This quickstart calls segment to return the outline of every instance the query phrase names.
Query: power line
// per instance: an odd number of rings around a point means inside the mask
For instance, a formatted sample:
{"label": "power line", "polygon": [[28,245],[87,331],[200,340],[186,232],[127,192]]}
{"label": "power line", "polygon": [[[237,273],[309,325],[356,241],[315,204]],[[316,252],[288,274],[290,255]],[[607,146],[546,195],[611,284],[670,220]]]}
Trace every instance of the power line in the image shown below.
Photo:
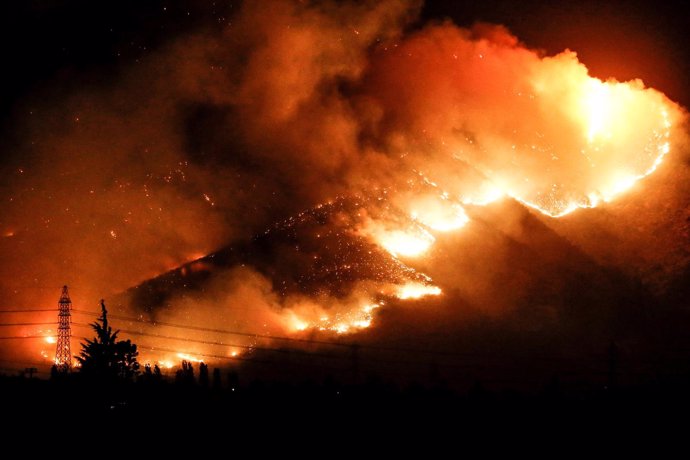
{"label": "power line", "polygon": [[252,358],[234,357],[221,355],[209,354],[194,352],[181,352],[177,350],[162,347],[142,346],[138,346],[138,348],[142,348],[151,351],[156,351],[170,353],[181,353],[190,355],[221,359],[234,360],[252,362],[271,364],[273,364],[276,362],[260,360]]}
{"label": "power line", "polygon": [[[442,350],[434,350],[406,347],[360,344],[344,342],[336,342],[323,340],[307,339],[278,336],[267,334],[250,333],[225,329],[209,328],[200,326],[186,325],[163,321],[159,321],[114,314],[108,314],[110,318],[126,321],[147,324],[155,326],[171,327],[181,329],[220,334],[234,335],[238,336],[306,344],[313,344],[338,347],[351,349],[355,347],[362,349],[403,353],[413,353],[434,355],[438,356],[461,357],[476,356],[476,353],[446,351]],[[58,323],[7,323],[0,326],[54,325]],[[101,313],[77,309],[72,309],[72,313],[99,317]],[[88,326],[80,323],[79,326]]]}
{"label": "power line", "polygon": [[[126,321],[130,321],[150,324],[156,326],[162,326],[178,328],[207,332],[235,335],[254,338],[262,338],[302,343],[307,343],[345,347],[352,347],[354,344],[306,339],[293,338],[269,335],[265,334],[249,333],[220,329],[209,328],[198,326],[184,325],[161,321],[150,320],[138,318],[134,318],[115,314],[109,314],[109,317]],[[100,316],[100,313],[91,312],[83,310],[73,309],[72,312],[96,316]]]}
{"label": "power line", "polygon": [[[244,345],[220,342],[179,337],[169,336],[125,329],[118,329],[118,331],[128,334],[170,340],[220,346],[231,348],[238,348],[286,354],[296,353],[305,355],[339,359],[349,359],[349,357],[338,355],[310,352],[305,350],[293,349],[285,349],[248,345]],[[73,321],[72,325],[83,327],[88,327],[90,325]]]}
{"label": "power line", "polygon": [[55,325],[58,323],[56,322],[33,322],[29,323],[0,323],[0,327],[4,327],[23,326],[34,326],[51,325]]}
{"label": "power line", "polygon": [[47,337],[54,337],[52,336],[39,335],[36,335],[32,336],[4,336],[0,337],[0,340],[17,339],[37,339],[39,338],[44,339]]}
{"label": "power line", "polygon": [[[185,325],[161,321],[150,320],[141,318],[136,318],[114,314],[110,314],[107,316],[117,319],[154,325],[155,326],[162,326],[206,332],[234,335],[255,338],[260,338],[301,343],[315,344],[348,348],[356,347],[381,351],[406,352],[461,357],[465,357],[473,354],[439,350],[432,350],[415,348],[373,345],[360,344],[344,342],[337,342],[321,340],[293,338],[266,334],[249,333],[224,329],[209,328],[198,326]],[[92,312],[73,308],[72,312],[96,316],[100,316],[100,313]]]}
{"label": "power line", "polygon": [[25,310],[0,310],[0,313],[24,313],[43,312],[56,312],[59,310],[55,309],[29,309]]}
{"label": "power line", "polygon": [[[373,345],[368,345],[343,342],[337,342],[322,340],[306,339],[278,336],[267,334],[250,333],[223,329],[210,328],[198,326],[178,324],[169,322],[130,317],[111,313],[108,317],[120,320],[148,324],[155,326],[160,326],[221,334],[233,335],[253,338],[257,338],[298,343],[314,344],[347,348],[357,347],[361,348],[381,351],[404,352],[426,354],[449,356],[464,357],[472,354],[438,350],[432,350],[404,347]],[[71,312],[77,314],[82,314],[99,317],[101,313],[77,309],[72,309]]]}

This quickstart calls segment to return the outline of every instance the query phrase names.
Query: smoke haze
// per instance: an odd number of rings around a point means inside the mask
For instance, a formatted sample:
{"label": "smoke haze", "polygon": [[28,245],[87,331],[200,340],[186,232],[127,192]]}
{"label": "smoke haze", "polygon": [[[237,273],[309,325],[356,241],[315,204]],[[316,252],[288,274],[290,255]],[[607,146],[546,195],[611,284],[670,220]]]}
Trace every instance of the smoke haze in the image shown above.
{"label": "smoke haze", "polygon": [[[0,287],[11,307],[53,307],[62,284],[69,284],[77,308],[93,310],[102,296],[117,302],[116,312],[251,333],[305,336],[307,325],[330,335],[341,324],[359,324],[363,340],[399,341],[416,323],[427,342],[441,326],[465,332],[470,321],[501,321],[521,330],[554,329],[606,309],[623,308],[638,295],[669,299],[686,278],[690,259],[688,252],[687,152],[685,113],[681,107],[641,81],[607,82],[592,78],[573,50],[550,56],[528,48],[504,26],[480,23],[465,29],[446,21],[419,24],[419,2],[296,2],[244,2],[223,28],[211,27],[179,37],[103,82],[64,92],[58,80],[36,91],[16,124],[17,145],[3,164],[0,253],[3,259]],[[120,293],[181,266],[204,274],[186,294],[165,295],[165,301],[138,301],[136,292]],[[392,253],[382,240],[409,236],[429,242],[429,253],[419,258]],[[440,287],[444,294],[406,302],[394,294],[406,283]],[[245,247],[243,255],[216,264],[204,255]],[[330,253],[335,272],[313,261]],[[326,208],[294,222],[290,218],[326,204]],[[187,338],[221,340],[209,334],[184,332]],[[258,341],[238,338],[238,354]],[[184,275],[169,290],[187,289]],[[185,351],[214,354],[201,344]],[[328,325],[320,319],[325,315],[338,319]]]}

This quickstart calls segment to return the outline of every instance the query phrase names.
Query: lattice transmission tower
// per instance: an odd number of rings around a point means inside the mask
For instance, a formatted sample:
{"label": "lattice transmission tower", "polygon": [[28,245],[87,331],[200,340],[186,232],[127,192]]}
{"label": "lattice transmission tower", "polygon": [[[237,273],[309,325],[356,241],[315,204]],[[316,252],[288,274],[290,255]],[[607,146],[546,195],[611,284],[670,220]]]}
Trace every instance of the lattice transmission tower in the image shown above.
{"label": "lattice transmission tower", "polygon": [[61,296],[58,302],[58,333],[55,357],[55,364],[59,370],[66,371],[70,370],[72,366],[71,341],[71,309],[72,305],[67,286],[63,286]]}

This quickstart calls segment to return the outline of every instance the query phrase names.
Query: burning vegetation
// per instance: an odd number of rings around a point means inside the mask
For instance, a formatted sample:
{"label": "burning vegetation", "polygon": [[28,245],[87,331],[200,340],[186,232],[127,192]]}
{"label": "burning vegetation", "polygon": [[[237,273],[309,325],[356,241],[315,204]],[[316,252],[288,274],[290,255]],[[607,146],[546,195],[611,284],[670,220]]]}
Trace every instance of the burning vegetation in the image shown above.
{"label": "burning vegetation", "polygon": [[[491,305],[486,294],[499,278],[514,287],[501,303],[520,305],[537,298],[546,312],[563,303],[558,293],[534,288],[541,280],[541,267],[511,270],[504,255],[558,239],[543,229],[575,233],[586,227],[596,211],[617,212],[613,204],[646,187],[646,178],[668,163],[681,164],[684,145],[684,109],[642,82],[595,79],[572,50],[549,56],[525,46],[503,26],[480,24],[468,29],[445,21],[408,29],[420,8],[415,3],[391,0],[363,3],[245,2],[226,29],[200,32],[156,52],[147,63],[127,71],[118,83],[72,95],[55,109],[47,108],[25,126],[27,142],[11,161],[7,184],[3,184],[0,250],[8,264],[0,282],[16,305],[51,304],[54,292],[38,289],[71,280],[81,305],[91,305],[106,292],[127,322],[121,333],[141,336],[152,345],[139,347],[142,359],[166,368],[177,360],[237,359],[272,342],[271,337],[304,338],[353,334],[376,328],[379,312],[428,301]],[[584,242],[582,259],[626,266],[619,255]],[[650,260],[648,264],[674,276],[687,268],[686,259]],[[174,335],[161,334],[158,328],[165,323],[196,326]],[[229,344],[221,337],[224,329],[246,335]],[[26,335],[45,335],[50,346],[50,331],[24,329]],[[575,252],[565,237],[552,247]],[[41,345],[27,347],[49,359]],[[633,222],[634,210],[618,213]],[[535,227],[533,236],[519,229]]]}

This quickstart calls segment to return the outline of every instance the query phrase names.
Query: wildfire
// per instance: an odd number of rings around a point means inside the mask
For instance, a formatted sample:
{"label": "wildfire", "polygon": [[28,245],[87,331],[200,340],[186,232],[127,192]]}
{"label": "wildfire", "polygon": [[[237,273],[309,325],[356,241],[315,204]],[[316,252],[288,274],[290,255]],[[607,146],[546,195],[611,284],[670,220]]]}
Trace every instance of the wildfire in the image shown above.
{"label": "wildfire", "polygon": [[379,245],[395,257],[401,256],[406,257],[416,257],[425,253],[431,246],[436,239],[430,233],[418,225],[414,224],[405,227],[391,228],[394,224],[373,220],[369,220],[367,224],[363,227],[362,232],[371,238]]}
{"label": "wildfire", "polygon": [[389,252],[394,256],[416,257],[424,253],[430,248],[434,241],[434,237],[424,230],[415,228],[409,228],[410,229],[389,230],[378,235],[380,244]]}
{"label": "wildfire", "polygon": [[331,315],[323,315],[313,320],[302,319],[295,311],[288,312],[290,328],[294,331],[303,331],[307,329],[316,329],[320,331],[328,331],[342,334],[367,328],[371,326],[373,319],[373,311],[383,305],[383,302],[365,302],[354,308],[338,312]]}
{"label": "wildfire", "polygon": [[478,190],[475,190],[470,194],[462,198],[461,202],[466,205],[485,206],[497,201],[506,195],[505,191],[496,185],[486,181],[482,185]]}
{"label": "wildfire", "polygon": [[600,135],[611,136],[609,131],[612,120],[611,116],[612,104],[612,100],[611,89],[609,85],[595,79],[590,81],[583,100],[587,126],[587,137],[589,142],[593,141],[595,137]]}
{"label": "wildfire", "polygon": [[430,228],[437,231],[444,232],[458,229],[465,225],[469,220],[463,208],[458,203],[451,203],[444,195],[439,198],[426,196],[415,199],[410,205],[411,209],[410,214],[413,220],[417,221]]}
{"label": "wildfire", "polygon": [[412,299],[418,299],[427,296],[438,296],[443,292],[439,287],[420,283],[408,283],[397,287],[395,294],[398,298],[403,300]]}
{"label": "wildfire", "polygon": [[202,359],[197,358],[189,354],[183,353],[177,353],[176,356],[182,360],[190,362],[201,363],[205,361]]}

